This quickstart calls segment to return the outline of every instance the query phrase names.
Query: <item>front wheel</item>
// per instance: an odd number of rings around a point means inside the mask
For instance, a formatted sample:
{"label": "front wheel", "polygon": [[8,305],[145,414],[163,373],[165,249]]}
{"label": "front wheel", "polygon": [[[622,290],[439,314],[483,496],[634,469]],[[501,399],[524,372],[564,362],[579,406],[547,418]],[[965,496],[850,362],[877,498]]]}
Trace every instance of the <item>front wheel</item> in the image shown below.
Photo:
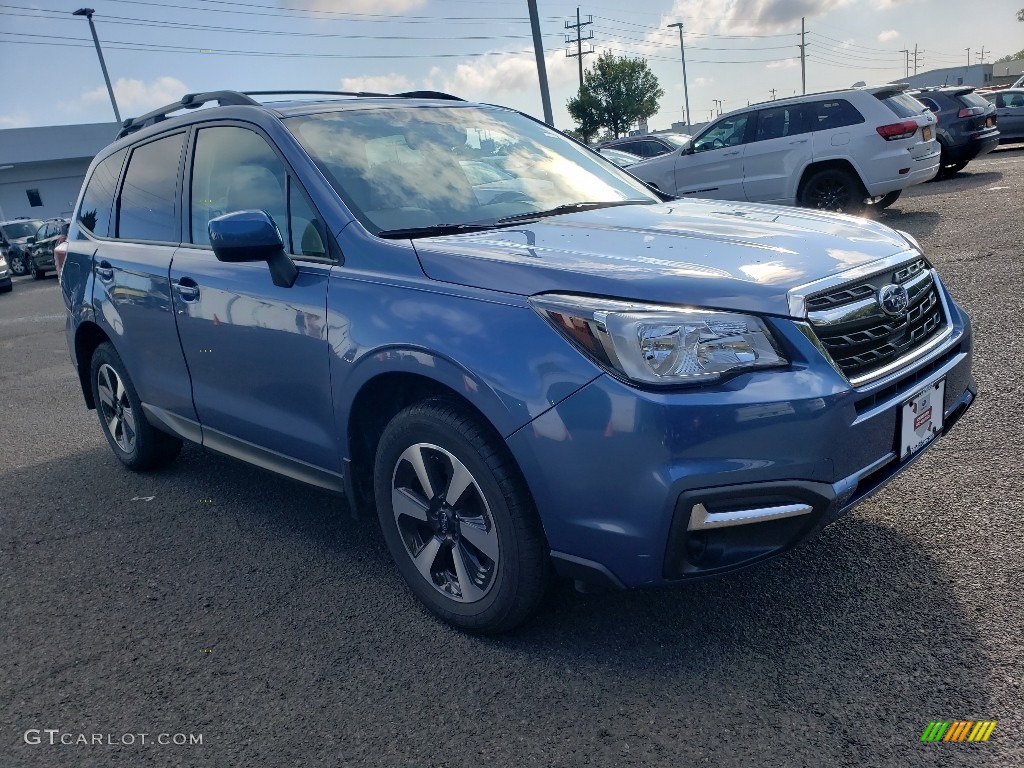
{"label": "front wheel", "polygon": [[511,630],[526,620],[542,599],[548,578],[548,549],[530,494],[503,442],[490,428],[458,403],[436,398],[404,409],[389,422],[378,445],[374,473],[376,504],[385,540],[403,578],[423,605],[436,616],[459,629],[489,634]]}
{"label": "front wheel", "polygon": [[12,274],[19,276],[23,276],[28,273],[28,269],[26,255],[22,252],[18,252],[16,253],[11,253],[8,257],[8,263]]}
{"label": "front wheel", "polygon": [[887,208],[893,204],[900,197],[902,190],[898,190],[888,193],[872,204],[872,207],[879,211]]}
{"label": "front wheel", "polygon": [[840,168],[827,168],[814,172],[804,183],[799,199],[800,204],[805,207],[836,212],[857,213],[862,209],[866,193],[859,180],[847,171]]}
{"label": "front wheel", "polygon": [[172,461],[181,450],[182,441],[158,430],[149,423],[144,414],[141,403],[124,365],[112,344],[105,342],[98,347],[92,357],[90,371],[93,399],[103,432],[117,458],[129,469],[140,471],[158,468]]}

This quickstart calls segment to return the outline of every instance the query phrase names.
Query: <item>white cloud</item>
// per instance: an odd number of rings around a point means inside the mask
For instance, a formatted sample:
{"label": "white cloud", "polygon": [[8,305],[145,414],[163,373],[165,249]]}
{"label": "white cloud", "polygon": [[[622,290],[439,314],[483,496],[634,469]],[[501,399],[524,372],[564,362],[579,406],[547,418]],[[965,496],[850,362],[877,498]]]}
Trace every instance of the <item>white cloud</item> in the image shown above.
{"label": "white cloud", "polygon": [[411,91],[416,89],[413,81],[403,74],[395,73],[391,73],[383,75],[342,78],[340,79],[341,91],[361,91],[381,93],[397,93]]}
{"label": "white cloud", "polygon": [[[148,82],[129,78],[119,78],[114,84],[115,97],[123,117],[133,116],[179,100],[188,92],[187,86],[175,77],[163,76]],[[83,94],[80,99],[81,105],[92,106],[108,102],[109,96],[105,86],[100,86]]]}
{"label": "white cloud", "polygon": [[26,127],[31,125],[31,119],[24,113],[20,112],[12,115],[0,115],[0,129],[5,129]]}
{"label": "white cloud", "polygon": [[[432,68],[426,79],[426,86],[472,100],[490,101],[501,103],[503,94],[538,89],[538,76],[535,56],[531,54],[504,55],[480,57],[457,65],[454,71],[447,71],[439,67]],[[560,50],[545,56],[545,61],[549,84],[552,89],[578,81],[577,65]]]}
{"label": "white cloud", "polygon": [[883,42],[891,41],[896,39],[900,36],[898,31],[894,30],[886,30],[878,34],[877,39]]}
{"label": "white cloud", "polygon": [[298,9],[310,12],[330,12],[348,14],[400,14],[419,7],[425,4],[426,0],[278,0],[278,5],[287,9]]}
{"label": "white cloud", "polygon": [[766,69],[791,69],[797,67],[799,64],[798,60],[794,58],[769,62],[766,65]]}

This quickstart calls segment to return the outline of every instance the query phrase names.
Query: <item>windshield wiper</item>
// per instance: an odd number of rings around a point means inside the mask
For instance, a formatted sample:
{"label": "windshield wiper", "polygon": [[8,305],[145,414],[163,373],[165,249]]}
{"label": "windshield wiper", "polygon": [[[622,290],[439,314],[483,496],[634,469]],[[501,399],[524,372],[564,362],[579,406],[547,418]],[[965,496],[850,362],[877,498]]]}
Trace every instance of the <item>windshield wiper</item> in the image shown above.
{"label": "windshield wiper", "polygon": [[496,223],[500,225],[530,220],[563,214],[588,210],[625,205],[652,204],[656,201],[646,200],[619,200],[617,201],[602,201],[580,202],[565,204],[546,210],[511,215],[497,219]]}
{"label": "windshield wiper", "polygon": [[495,228],[493,224],[471,223],[461,224],[442,224],[418,227],[403,228],[380,231],[377,236],[381,238],[392,239],[400,239],[424,237],[439,236],[481,231]]}

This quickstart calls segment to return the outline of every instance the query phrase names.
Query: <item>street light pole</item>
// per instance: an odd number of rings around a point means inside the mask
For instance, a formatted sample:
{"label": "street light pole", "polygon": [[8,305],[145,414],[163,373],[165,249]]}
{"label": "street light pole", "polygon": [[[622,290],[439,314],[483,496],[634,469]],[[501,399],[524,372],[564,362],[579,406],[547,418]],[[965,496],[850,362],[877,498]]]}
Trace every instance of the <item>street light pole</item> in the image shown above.
{"label": "street light pole", "polygon": [[669,28],[674,27],[678,28],[679,32],[681,55],[685,108],[685,117],[687,126],[691,125],[689,104],[685,57],[685,51],[683,33],[683,22],[679,22],[668,25]]}
{"label": "street light pole", "polygon": [[544,116],[544,121],[550,126],[554,127],[553,117],[545,61],[536,0],[527,0],[538,72]]}
{"label": "street light pole", "polygon": [[121,123],[122,119],[116,103],[115,97],[106,66],[92,17],[95,9],[87,8],[81,8],[73,12],[73,15],[86,17],[88,21],[103,74],[110,99],[117,122]]}

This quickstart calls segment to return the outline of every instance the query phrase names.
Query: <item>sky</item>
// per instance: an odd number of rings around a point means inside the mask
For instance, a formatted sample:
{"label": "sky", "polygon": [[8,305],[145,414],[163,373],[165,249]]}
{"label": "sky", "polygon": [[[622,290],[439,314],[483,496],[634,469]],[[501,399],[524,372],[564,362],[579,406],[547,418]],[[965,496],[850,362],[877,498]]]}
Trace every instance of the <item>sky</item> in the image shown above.
{"label": "sky", "polygon": [[[197,91],[300,89],[396,91],[438,89],[469,99],[506,105],[543,117],[527,0],[89,0],[122,117],[134,116]],[[537,0],[556,128],[573,128],[564,104],[579,89],[577,60],[566,55],[577,11],[594,22],[584,28],[585,49],[646,58],[665,92],[659,112],[648,123],[653,131],[685,118],[679,36],[669,23],[683,22],[692,122],[706,121],[713,110],[727,110],[801,91],[799,52],[801,17],[807,18],[807,92],[898,80],[905,74],[906,50],[918,49],[918,71],[977,62],[984,48],[985,62],[1024,49],[1024,24],[1015,20],[1024,0],[715,0],[597,0],[589,3]],[[4,96],[0,112],[0,128],[113,121],[113,115],[86,19],[71,15],[82,0],[5,0],[0,6],[0,64]],[[589,66],[597,54],[583,56]]]}

